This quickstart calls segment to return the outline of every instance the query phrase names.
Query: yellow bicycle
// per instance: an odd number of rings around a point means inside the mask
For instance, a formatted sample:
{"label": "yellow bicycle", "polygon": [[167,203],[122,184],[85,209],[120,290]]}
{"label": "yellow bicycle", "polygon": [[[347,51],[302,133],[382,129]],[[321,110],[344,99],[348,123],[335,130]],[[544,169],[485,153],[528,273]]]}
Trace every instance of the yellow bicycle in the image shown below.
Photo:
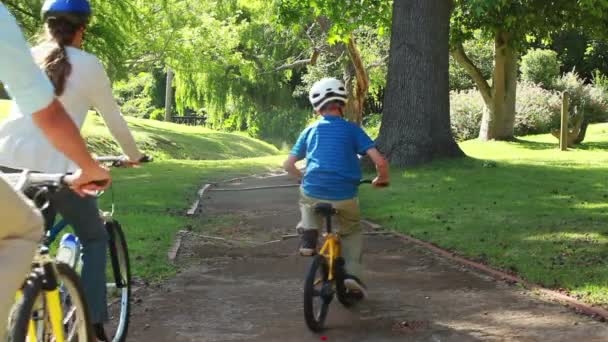
{"label": "yellow bicycle", "polygon": [[[315,332],[323,330],[329,307],[335,295],[343,306],[350,307],[363,298],[361,294],[350,292],[344,285],[344,281],[348,276],[344,269],[345,261],[341,255],[340,236],[332,230],[332,217],[337,214],[336,209],[329,203],[319,203],[315,208],[316,213],[324,218],[326,231],[323,235],[324,237],[324,242],[319,252],[313,259],[306,278],[304,286],[304,314],[306,323],[309,329]],[[359,184],[371,183],[371,180],[363,180]]]}
{"label": "yellow bicycle", "polygon": [[[89,318],[88,309],[83,290],[76,272],[66,264],[55,262],[51,257],[47,246],[41,244],[32,264],[31,272],[18,292],[16,298],[16,303],[9,318],[9,341],[15,342],[30,341],[59,342],[72,341],[85,342],[94,341],[94,335]],[[16,182],[8,175],[2,175],[13,184],[18,191],[35,188],[40,192],[55,191],[69,183],[68,178],[63,175],[34,174],[24,171]]]}

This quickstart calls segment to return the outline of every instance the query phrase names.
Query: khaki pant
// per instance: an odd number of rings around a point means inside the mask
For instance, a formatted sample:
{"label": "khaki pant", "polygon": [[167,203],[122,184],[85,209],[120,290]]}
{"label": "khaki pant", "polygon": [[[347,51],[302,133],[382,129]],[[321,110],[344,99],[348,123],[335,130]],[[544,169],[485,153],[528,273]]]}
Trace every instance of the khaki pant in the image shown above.
{"label": "khaki pant", "polygon": [[312,198],[301,192],[300,202],[301,220],[297,226],[298,230],[306,230],[315,229],[324,232],[325,226],[324,218],[316,213],[314,209],[316,204],[321,203],[331,203],[338,213],[333,217],[332,224],[332,230],[339,233],[342,255],[345,259],[346,269],[347,273],[356,277],[362,280],[362,244],[363,242],[360,219],[360,211],[358,198],[339,201],[331,201]]}
{"label": "khaki pant", "polygon": [[43,221],[39,212],[32,203],[22,195],[15,192],[12,187],[0,178],[0,277],[2,284],[0,291],[0,341],[5,341],[6,327],[7,318],[10,310],[15,301],[15,295],[17,290],[26,277],[35,252],[36,247],[42,236]]}

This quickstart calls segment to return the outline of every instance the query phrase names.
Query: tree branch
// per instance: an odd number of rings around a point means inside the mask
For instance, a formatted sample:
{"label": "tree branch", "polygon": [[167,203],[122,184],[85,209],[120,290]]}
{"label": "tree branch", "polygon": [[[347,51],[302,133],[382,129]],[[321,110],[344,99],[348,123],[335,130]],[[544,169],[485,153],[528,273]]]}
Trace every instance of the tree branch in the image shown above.
{"label": "tree branch", "polygon": [[483,76],[480,70],[466,54],[462,43],[459,43],[455,48],[450,51],[450,53],[455,60],[461,65],[474,80],[486,104],[489,106],[492,100],[491,88],[487,81]]}
{"label": "tree branch", "polygon": [[389,58],[389,56],[387,55],[376,61],[368,65],[366,68],[368,70],[383,66],[387,61]]}
{"label": "tree branch", "polygon": [[315,65],[317,61],[320,54],[320,51],[317,49],[315,49],[311,58],[308,59],[298,60],[294,62],[289,64],[285,64],[276,68],[275,71],[280,71],[288,69],[292,69],[300,67],[307,65]]}

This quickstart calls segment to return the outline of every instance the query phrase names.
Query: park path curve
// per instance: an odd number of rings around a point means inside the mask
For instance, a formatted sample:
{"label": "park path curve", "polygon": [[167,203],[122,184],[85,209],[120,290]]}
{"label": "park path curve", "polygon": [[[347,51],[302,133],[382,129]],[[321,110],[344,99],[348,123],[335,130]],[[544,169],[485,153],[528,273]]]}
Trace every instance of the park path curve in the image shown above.
{"label": "park path curve", "polygon": [[[365,240],[366,247],[365,262],[370,298],[353,310],[346,310],[334,301],[330,309],[327,331],[321,336],[308,331],[303,320],[302,307],[302,282],[310,260],[296,255],[297,239],[280,240],[283,235],[293,233],[293,227],[298,218],[297,204],[298,188],[236,192],[206,192],[200,221],[223,217],[233,223],[220,229],[229,240],[210,239],[195,233],[182,234],[183,245],[178,255],[180,270],[177,276],[159,286],[139,291],[134,307],[129,341],[203,342],[208,341],[319,341],[322,337],[329,341],[371,341],[375,342],[410,341],[454,342],[465,341],[569,341],[591,342],[608,341],[608,325],[577,314],[562,305],[545,301],[523,289],[475,272],[413,244],[386,235],[368,235]],[[246,188],[291,183],[285,176],[275,176],[263,178],[248,178],[223,184],[222,188]]]}

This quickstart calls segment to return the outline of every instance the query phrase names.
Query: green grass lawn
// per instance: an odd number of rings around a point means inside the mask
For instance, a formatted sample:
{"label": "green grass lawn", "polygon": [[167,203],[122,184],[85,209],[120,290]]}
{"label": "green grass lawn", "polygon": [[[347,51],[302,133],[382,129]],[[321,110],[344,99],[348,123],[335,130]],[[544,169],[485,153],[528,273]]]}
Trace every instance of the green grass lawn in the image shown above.
{"label": "green grass lawn", "polygon": [[467,141],[460,145],[470,158],[436,162],[423,167],[393,172],[391,187],[384,190],[362,189],[362,204],[365,216],[394,229],[433,243],[461,254],[522,275],[529,280],[553,288],[563,288],[580,298],[593,303],[608,304],[608,124],[590,125],[587,139],[581,147],[565,152],[558,152],[556,139],[549,135],[527,136],[516,142],[493,142]]}
{"label": "green grass lawn", "polygon": [[[155,161],[137,169],[113,169],[114,184],[113,188],[116,217],[125,227],[135,275],[150,280],[159,280],[171,275],[176,269],[167,261],[167,254],[177,231],[195,223],[193,219],[184,216],[201,185],[207,182],[256,173],[278,168],[284,158],[274,146],[242,134],[218,132],[201,127],[193,127],[142,119],[127,118],[141,150],[155,157]],[[99,155],[120,155],[120,150],[105,127],[100,117],[92,113],[83,127],[83,132],[92,151]],[[101,207],[109,211],[112,200],[111,190],[101,198]],[[0,121],[8,114],[9,102],[0,100]]]}

